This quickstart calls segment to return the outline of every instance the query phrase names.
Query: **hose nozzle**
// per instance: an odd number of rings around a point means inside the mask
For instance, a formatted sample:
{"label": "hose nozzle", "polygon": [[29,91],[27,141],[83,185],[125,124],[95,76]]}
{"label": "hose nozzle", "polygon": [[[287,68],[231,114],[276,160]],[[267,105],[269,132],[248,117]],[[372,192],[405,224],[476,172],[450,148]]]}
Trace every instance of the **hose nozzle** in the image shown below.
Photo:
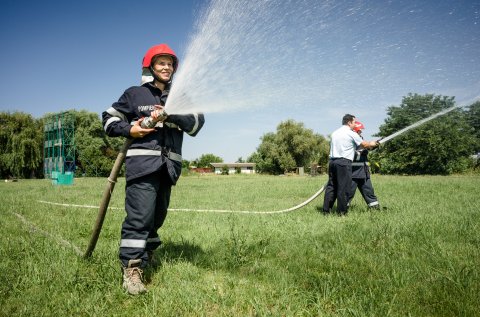
{"label": "hose nozzle", "polygon": [[154,128],[158,121],[159,122],[163,122],[168,116],[167,112],[163,109],[157,109],[159,110],[155,110],[156,115],[152,115],[144,119],[141,123],[141,127],[144,128]]}

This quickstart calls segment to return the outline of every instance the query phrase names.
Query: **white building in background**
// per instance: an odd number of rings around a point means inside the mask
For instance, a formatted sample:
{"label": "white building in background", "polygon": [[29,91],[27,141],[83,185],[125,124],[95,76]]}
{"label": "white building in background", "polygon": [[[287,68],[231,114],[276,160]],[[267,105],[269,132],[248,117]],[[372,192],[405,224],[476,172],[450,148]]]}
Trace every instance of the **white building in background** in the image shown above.
{"label": "white building in background", "polygon": [[255,174],[255,163],[209,163],[213,166],[215,175],[216,174],[221,174],[225,171],[228,170],[228,174],[233,174],[237,173],[246,174]]}

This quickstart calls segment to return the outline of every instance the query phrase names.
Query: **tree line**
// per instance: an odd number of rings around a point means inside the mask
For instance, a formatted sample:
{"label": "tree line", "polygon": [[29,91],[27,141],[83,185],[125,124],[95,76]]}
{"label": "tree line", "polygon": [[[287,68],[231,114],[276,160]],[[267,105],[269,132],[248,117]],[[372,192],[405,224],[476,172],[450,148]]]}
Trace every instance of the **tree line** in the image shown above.
{"label": "tree line", "polygon": [[[460,107],[447,114],[430,121],[384,144],[370,155],[371,166],[374,171],[389,174],[403,174],[407,175],[430,174],[446,175],[474,170],[478,171],[479,163],[474,157],[480,150],[480,100],[464,108]],[[304,127],[303,123],[292,120],[288,120],[278,124],[276,132],[269,132],[263,135],[255,152],[246,161],[255,163],[258,173],[281,174],[293,171],[299,167],[305,167],[307,172],[311,166],[325,172],[328,161],[329,145],[328,138]],[[43,166],[44,124],[55,114],[47,114],[41,118],[34,118],[29,114],[18,112],[0,112],[0,178],[43,178]],[[75,120],[75,148],[76,176],[88,176],[107,177],[111,169],[123,142],[122,138],[110,138],[104,133],[101,121],[97,113],[71,110]],[[425,118],[455,105],[454,97],[445,96],[409,94],[403,98],[401,104],[388,107],[386,119],[379,129],[377,137],[386,137]],[[208,152],[192,162],[184,161],[185,168],[193,164],[199,167],[208,167],[210,163],[224,161],[219,157]],[[241,157],[238,162],[244,162]]]}

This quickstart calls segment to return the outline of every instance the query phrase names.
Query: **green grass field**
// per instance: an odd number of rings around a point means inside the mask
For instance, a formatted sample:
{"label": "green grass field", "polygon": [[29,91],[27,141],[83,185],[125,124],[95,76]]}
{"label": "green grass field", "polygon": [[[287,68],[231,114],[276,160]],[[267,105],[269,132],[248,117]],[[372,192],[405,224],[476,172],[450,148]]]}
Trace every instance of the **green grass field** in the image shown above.
{"label": "green grass field", "polygon": [[[381,204],[387,210],[369,211],[358,192],[347,217],[326,216],[318,211],[323,201],[323,195],[299,210],[277,214],[257,214],[171,211],[160,234],[164,243],[155,256],[162,264],[146,272],[148,293],[141,296],[129,296],[122,291],[120,268],[117,258],[120,229],[123,218],[124,178],[117,184],[109,206],[119,208],[109,210],[96,248],[91,259],[85,260],[77,254],[86,249],[98,209],[53,205],[39,201],[78,205],[99,205],[107,179],[77,178],[73,186],[54,186],[47,180],[22,180],[12,183],[0,183],[0,316],[480,316],[480,176],[412,177],[373,175],[373,182]],[[231,175],[227,176],[184,176],[173,190],[171,208],[212,209],[254,211],[272,211],[290,208],[308,199],[326,182],[326,177],[288,177]]]}

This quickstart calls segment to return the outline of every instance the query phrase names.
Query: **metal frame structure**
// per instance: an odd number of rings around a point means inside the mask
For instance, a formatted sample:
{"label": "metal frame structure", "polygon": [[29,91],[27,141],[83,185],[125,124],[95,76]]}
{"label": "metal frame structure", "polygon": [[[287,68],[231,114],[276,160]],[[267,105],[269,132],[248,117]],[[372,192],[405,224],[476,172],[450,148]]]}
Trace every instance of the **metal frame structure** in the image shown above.
{"label": "metal frame structure", "polygon": [[75,117],[73,112],[68,111],[56,114],[47,119],[44,126],[44,172],[45,178],[56,178],[51,176],[53,175],[74,174],[75,170]]}

